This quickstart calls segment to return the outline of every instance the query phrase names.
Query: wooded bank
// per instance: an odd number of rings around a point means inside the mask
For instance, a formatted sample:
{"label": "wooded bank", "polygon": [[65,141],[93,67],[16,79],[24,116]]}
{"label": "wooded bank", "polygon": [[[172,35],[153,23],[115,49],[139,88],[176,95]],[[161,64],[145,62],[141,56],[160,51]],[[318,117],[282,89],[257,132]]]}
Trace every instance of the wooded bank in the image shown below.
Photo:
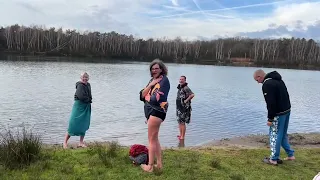
{"label": "wooded bank", "polygon": [[16,25],[11,26],[0,29],[0,51],[24,54],[46,55],[75,56],[115,58],[143,60],[149,60],[156,58],[179,63],[186,63],[232,65],[242,65],[246,66],[257,65],[299,67],[320,67],[320,45],[312,39],[297,38],[267,39],[255,39],[235,37],[235,38],[220,39],[207,41],[191,41],[183,40],[178,37],[175,39],[149,39],[145,40],[136,38],[131,35],[119,34],[113,31],[108,33],[94,32],[90,32],[80,33],[75,30],[68,30],[64,32],[60,29],[51,28],[47,29],[40,27],[28,27]]}

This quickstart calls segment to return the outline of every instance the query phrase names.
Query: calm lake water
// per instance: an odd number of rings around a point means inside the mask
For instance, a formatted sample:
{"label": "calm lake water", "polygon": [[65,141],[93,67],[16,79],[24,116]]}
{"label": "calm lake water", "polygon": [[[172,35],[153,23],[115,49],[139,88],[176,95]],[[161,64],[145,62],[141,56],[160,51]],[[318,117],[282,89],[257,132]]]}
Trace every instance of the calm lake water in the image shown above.
{"label": "calm lake water", "polygon": [[[149,81],[148,63],[113,63],[107,64],[85,63],[49,62],[24,62],[0,61],[0,100],[1,104],[0,113],[0,127],[20,127],[23,123],[41,135],[45,143],[62,143],[67,127],[72,106],[75,89],[75,84],[79,79],[81,72],[86,71],[90,74],[93,98],[91,126],[86,137],[86,141],[110,141],[114,140],[124,145],[130,145],[136,143],[147,144],[147,126],[144,122],[143,103],[139,101],[139,92]],[[177,123],[175,119],[175,106],[176,88],[180,75],[186,75],[190,87],[196,96],[193,100],[193,108],[191,124],[187,128],[187,134],[184,146],[191,146],[200,145],[212,140],[242,135],[261,133],[269,133],[266,124],[266,107],[261,90],[261,85],[256,83],[252,78],[252,74],[256,68],[232,67],[222,67],[198,65],[186,65],[168,64],[171,87],[169,98],[169,110],[167,117],[160,130],[160,141],[164,147],[179,146],[177,137],[178,132]],[[282,76],[286,83],[291,97],[292,107],[292,113],[288,132],[317,132],[320,128],[319,118],[320,114],[319,108],[320,98],[320,72],[313,71],[277,69]],[[70,142],[77,142],[79,137],[72,137]],[[274,70],[265,68],[266,71]]]}

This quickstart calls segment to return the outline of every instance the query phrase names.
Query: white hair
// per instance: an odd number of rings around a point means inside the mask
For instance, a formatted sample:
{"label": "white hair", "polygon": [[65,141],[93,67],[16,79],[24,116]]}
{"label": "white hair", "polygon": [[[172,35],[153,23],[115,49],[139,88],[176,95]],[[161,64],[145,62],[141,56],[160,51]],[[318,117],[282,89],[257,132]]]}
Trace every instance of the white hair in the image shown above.
{"label": "white hair", "polygon": [[89,77],[89,74],[86,72],[85,72],[81,74],[80,78],[83,78],[81,77],[85,76]]}

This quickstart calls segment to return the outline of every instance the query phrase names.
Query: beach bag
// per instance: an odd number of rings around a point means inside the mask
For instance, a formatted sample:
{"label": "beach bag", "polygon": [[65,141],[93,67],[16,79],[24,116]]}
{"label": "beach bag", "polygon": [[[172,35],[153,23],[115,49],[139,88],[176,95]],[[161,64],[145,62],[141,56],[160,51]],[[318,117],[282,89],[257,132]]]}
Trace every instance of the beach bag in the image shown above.
{"label": "beach bag", "polygon": [[148,148],[146,146],[138,144],[135,144],[131,146],[129,152],[129,158],[132,162],[135,165],[148,164]]}

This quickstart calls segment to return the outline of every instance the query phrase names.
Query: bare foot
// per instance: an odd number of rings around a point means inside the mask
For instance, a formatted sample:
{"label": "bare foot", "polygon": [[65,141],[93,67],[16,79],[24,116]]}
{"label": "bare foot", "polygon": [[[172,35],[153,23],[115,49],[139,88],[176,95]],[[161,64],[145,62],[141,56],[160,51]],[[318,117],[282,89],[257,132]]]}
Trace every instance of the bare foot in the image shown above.
{"label": "bare foot", "polygon": [[67,143],[64,142],[63,144],[63,148],[66,149],[67,149]]}
{"label": "bare foot", "polygon": [[140,167],[146,172],[153,172],[153,165],[151,165],[141,164]]}
{"label": "bare foot", "polygon": [[293,155],[292,157],[287,157],[283,159],[286,161],[291,161],[295,160],[295,157]]}
{"label": "bare foot", "polygon": [[162,169],[162,165],[154,165],[155,168],[161,170]]}
{"label": "bare foot", "polygon": [[274,161],[269,158],[265,157],[263,160],[263,162],[270,165],[274,165],[277,166],[278,165],[277,161]]}
{"label": "bare foot", "polygon": [[81,143],[77,146],[79,147],[86,148],[87,146],[83,143]]}

